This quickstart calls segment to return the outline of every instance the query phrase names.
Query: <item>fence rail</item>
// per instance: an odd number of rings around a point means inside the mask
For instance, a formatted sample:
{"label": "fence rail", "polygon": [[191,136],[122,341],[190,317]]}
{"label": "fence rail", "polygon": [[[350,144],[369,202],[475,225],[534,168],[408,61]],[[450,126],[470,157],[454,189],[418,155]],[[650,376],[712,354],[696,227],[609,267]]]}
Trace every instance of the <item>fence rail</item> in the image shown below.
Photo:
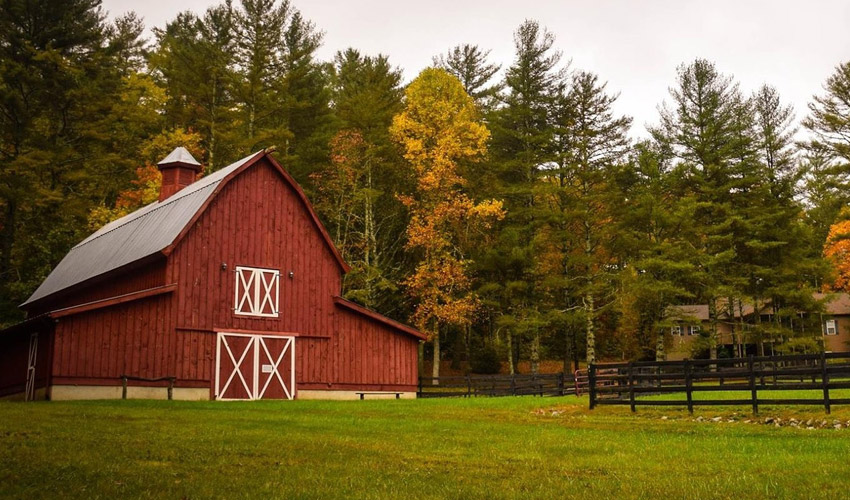
{"label": "fence rail", "polygon": [[[700,360],[592,364],[588,370],[588,391],[591,410],[598,405],[629,405],[634,412],[637,406],[687,406],[691,413],[695,406],[726,405],[747,405],[752,407],[753,413],[758,413],[759,405],[770,404],[795,405],[822,405],[828,414],[832,406],[850,404],[850,398],[834,398],[829,391],[836,389],[850,389],[850,352],[812,354]],[[808,390],[817,392],[806,398],[772,398],[759,397],[759,391],[791,391]],[[694,399],[694,393],[737,391],[743,392],[741,399]],[[646,396],[683,393],[686,399],[640,399]]]}
{"label": "fence rail", "polygon": [[420,377],[417,396],[421,398],[452,397],[488,397],[525,395],[546,396],[559,396],[576,393],[574,375],[557,374],[517,375],[478,375],[431,377]]}

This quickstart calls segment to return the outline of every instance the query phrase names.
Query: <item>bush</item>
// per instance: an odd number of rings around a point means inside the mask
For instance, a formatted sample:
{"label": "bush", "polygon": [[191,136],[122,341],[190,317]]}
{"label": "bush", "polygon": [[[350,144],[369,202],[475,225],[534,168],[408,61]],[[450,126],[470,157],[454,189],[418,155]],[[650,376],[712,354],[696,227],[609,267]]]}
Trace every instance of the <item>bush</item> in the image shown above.
{"label": "bush", "polygon": [[484,347],[476,351],[470,359],[470,366],[472,373],[479,374],[496,374],[500,373],[501,367],[501,362],[498,353],[495,348],[488,346],[484,346]]}

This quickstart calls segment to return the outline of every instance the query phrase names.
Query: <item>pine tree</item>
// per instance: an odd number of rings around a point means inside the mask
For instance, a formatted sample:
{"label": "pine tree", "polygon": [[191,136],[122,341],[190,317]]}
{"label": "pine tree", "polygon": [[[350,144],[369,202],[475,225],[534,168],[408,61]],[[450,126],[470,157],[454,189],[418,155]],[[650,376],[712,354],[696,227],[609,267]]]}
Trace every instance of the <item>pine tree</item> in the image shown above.
{"label": "pine tree", "polygon": [[606,93],[605,86],[594,74],[580,71],[573,75],[569,91],[557,101],[556,167],[547,171],[547,175],[554,175],[559,188],[558,199],[564,201],[558,209],[563,215],[559,219],[559,239],[572,241],[566,245],[574,250],[566,254],[563,268],[567,279],[574,283],[580,281],[574,292],[578,294],[585,325],[586,357],[588,364],[596,361],[595,336],[599,305],[597,298],[603,298],[602,308],[613,299],[612,283],[614,264],[610,246],[613,237],[610,212],[617,200],[613,199],[610,182],[611,173],[616,166],[625,160],[630,145],[627,135],[631,120],[626,117],[615,117],[612,108],[617,97]]}
{"label": "pine tree", "polygon": [[280,118],[281,104],[275,91],[275,86],[283,70],[281,47],[287,20],[291,13],[289,3],[285,1],[279,4],[274,0],[242,0],[240,9],[235,12],[236,40],[236,66],[237,84],[235,89],[239,110],[239,120],[242,125],[241,133],[243,137],[242,151],[254,151],[263,147],[274,145],[283,146],[293,137]]}
{"label": "pine tree", "polygon": [[465,91],[474,99],[481,109],[485,113],[493,107],[501,87],[499,84],[491,84],[492,80],[501,67],[497,64],[488,62],[490,51],[482,49],[476,45],[464,44],[453,47],[445,54],[434,57],[433,62],[434,66],[445,70],[460,80]]}
{"label": "pine tree", "polygon": [[[113,186],[115,181],[108,176],[108,153],[112,152],[107,118],[122,89],[122,78],[132,71],[132,60],[119,60],[125,55],[136,54],[139,44],[137,27],[130,18],[120,18],[117,25],[108,24],[97,0],[76,0],[65,2],[5,2],[0,5],[0,158],[0,323],[17,320],[21,316],[16,308],[79,237],[85,227],[88,208],[100,198],[102,185]],[[118,177],[129,179],[131,170]]]}
{"label": "pine tree", "polygon": [[541,328],[545,327],[545,313],[539,310],[541,270],[538,260],[540,253],[536,246],[538,232],[544,220],[546,209],[535,196],[544,167],[553,160],[554,127],[551,118],[552,106],[564,73],[559,67],[561,54],[553,49],[555,37],[533,20],[522,23],[514,35],[516,54],[513,64],[507,69],[501,106],[490,118],[493,134],[492,156],[494,173],[481,183],[490,186],[491,194],[505,201],[507,216],[499,231],[498,242],[480,257],[480,289],[494,317],[491,323],[497,330],[506,332],[510,373],[515,372],[520,342],[525,336],[530,338],[531,359],[539,359]]}
{"label": "pine tree", "polygon": [[162,30],[155,30],[157,41],[156,49],[150,57],[150,64],[167,94],[166,112],[169,127],[199,130],[207,156],[201,159],[209,170],[214,170],[239,156],[241,151],[234,123],[234,117],[236,82],[234,68],[236,60],[236,35],[233,9],[227,4],[209,8],[201,19],[190,13],[182,13]]}
{"label": "pine tree", "polygon": [[850,203],[850,183],[846,180],[850,169],[850,61],[837,66],[834,73],[825,82],[823,95],[815,96],[809,104],[809,115],[802,122],[803,126],[815,137],[802,145],[806,151],[805,163],[807,168],[806,183],[807,196],[810,200],[809,217],[816,230],[815,248],[820,248],[825,241],[831,224],[837,220],[842,209]]}
{"label": "pine tree", "polygon": [[[740,296],[741,276],[734,272],[735,252],[736,245],[745,232],[735,211],[743,200],[733,199],[751,179],[746,172],[753,164],[752,138],[748,134],[746,103],[736,83],[730,78],[719,73],[712,62],[697,58],[692,64],[679,66],[677,86],[671,89],[672,109],[665,104],[660,110],[661,124],[650,131],[664,154],[678,160],[681,186],[684,193],[693,195],[697,205],[694,223],[701,229],[700,248],[707,280],[701,291],[700,298],[710,304],[711,340],[716,343],[718,322],[724,312],[727,318],[734,318],[734,304]],[[717,305],[725,306],[725,310],[718,311]]]}
{"label": "pine tree", "polygon": [[[401,305],[396,285],[406,273],[402,255],[406,222],[405,209],[393,194],[412,190],[410,178],[400,166],[401,158],[389,135],[389,129],[393,116],[402,111],[401,71],[391,66],[386,56],[363,56],[353,48],[336,54],[334,66],[333,95],[335,118],[341,129],[331,142],[331,162],[312,177],[321,207],[328,207],[327,202],[337,205],[339,200],[349,200],[343,211],[335,209],[329,218],[332,232],[339,235],[336,240],[353,269],[344,278],[344,292],[347,297],[383,311],[397,311]],[[327,182],[328,177],[338,178],[342,166],[348,171],[348,183]]]}
{"label": "pine tree", "polygon": [[330,106],[331,93],[330,84],[330,66],[315,61],[315,53],[321,45],[323,34],[315,29],[315,24],[305,19],[299,11],[290,8],[291,13],[287,18],[287,23],[282,35],[281,60],[281,76],[276,82],[276,97],[282,105],[280,116],[283,120],[281,128],[286,127],[292,139],[284,141],[282,152],[289,157],[289,169],[297,180],[304,182],[317,165],[329,161],[328,142],[333,134],[333,124]]}

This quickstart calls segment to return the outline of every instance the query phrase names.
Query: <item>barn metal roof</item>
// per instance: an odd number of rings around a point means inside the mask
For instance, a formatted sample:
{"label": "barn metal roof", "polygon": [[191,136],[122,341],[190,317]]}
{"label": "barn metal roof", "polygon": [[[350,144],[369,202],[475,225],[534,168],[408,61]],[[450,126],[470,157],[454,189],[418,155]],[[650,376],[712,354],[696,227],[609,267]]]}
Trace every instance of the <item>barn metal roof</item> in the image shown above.
{"label": "barn metal roof", "polygon": [[[155,202],[121,218],[107,224],[72,248],[69,252],[22,306],[26,305],[85,281],[157,253],[170,246],[214,192],[221,181],[231,173],[262,152],[250,155],[193,183],[161,202]],[[167,159],[178,153],[176,149]]]}

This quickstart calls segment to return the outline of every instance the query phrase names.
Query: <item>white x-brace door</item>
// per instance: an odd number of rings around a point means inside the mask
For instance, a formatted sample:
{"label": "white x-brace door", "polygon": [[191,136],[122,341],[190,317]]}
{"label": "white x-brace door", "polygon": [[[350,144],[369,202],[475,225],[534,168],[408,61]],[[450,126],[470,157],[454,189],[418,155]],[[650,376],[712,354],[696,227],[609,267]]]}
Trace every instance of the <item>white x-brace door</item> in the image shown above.
{"label": "white x-brace door", "polygon": [[219,400],[250,400],[267,398],[284,399],[293,399],[295,394],[295,337],[219,332],[217,336],[215,386],[215,398]]}

